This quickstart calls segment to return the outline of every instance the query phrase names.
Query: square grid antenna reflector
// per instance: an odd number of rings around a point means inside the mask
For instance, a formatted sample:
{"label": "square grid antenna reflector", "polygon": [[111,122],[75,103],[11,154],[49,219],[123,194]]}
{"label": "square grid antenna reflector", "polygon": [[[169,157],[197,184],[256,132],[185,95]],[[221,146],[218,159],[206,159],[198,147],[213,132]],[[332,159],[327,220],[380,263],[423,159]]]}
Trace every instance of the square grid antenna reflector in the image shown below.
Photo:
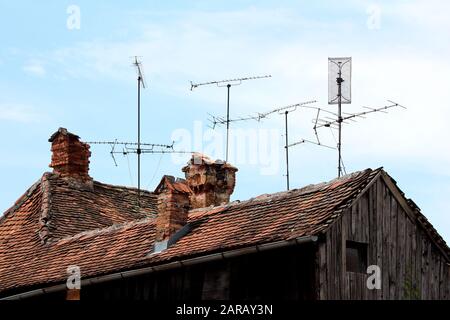
{"label": "square grid antenna reflector", "polygon": [[341,85],[341,104],[351,104],[351,69],[352,57],[342,57],[340,58],[328,58],[328,104],[339,104],[339,81]]}

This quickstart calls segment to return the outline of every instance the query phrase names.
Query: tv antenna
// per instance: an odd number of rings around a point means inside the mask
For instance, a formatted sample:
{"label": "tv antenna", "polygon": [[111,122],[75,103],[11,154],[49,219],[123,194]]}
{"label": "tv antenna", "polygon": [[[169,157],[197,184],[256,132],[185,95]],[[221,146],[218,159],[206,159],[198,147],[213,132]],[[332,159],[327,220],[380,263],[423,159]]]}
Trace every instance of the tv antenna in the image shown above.
{"label": "tv antenna", "polygon": [[[355,113],[342,113],[345,115],[337,118],[326,117],[320,118],[320,112],[325,110],[321,109],[319,110],[315,119],[313,119],[314,126],[313,129],[318,140],[318,134],[317,130],[324,127],[329,128],[333,134],[333,129],[337,129],[340,133],[342,124],[347,124],[351,122],[356,122],[356,118],[365,118],[366,115],[373,113],[379,112],[384,113],[388,113],[386,110],[397,107],[405,109],[407,108],[397,103],[390,100],[387,100],[389,104],[382,107],[373,108],[371,107],[362,107],[368,110]],[[338,178],[342,173],[342,169],[345,174],[345,167],[342,158],[340,150],[339,151],[339,159],[340,161],[338,169]],[[341,139],[337,142],[338,150],[341,143]]]}
{"label": "tv antenna", "polygon": [[[185,154],[189,154],[194,153],[190,151],[174,150],[174,141],[171,145],[164,144],[146,143],[138,141],[139,142],[122,142],[117,140],[111,141],[91,141],[85,142],[91,145],[95,144],[100,145],[107,145],[111,146],[110,154],[116,167],[118,166],[115,156],[117,154],[125,155],[132,154],[137,154],[138,156],[141,154],[165,154],[172,153]],[[138,204],[140,207],[140,190],[139,177],[140,171],[138,167]],[[116,146],[123,146],[121,151],[116,150]],[[138,161],[138,166],[140,163]]]}
{"label": "tv antenna", "polygon": [[[316,141],[305,139],[301,139],[293,143],[289,143],[288,134],[288,114],[296,110],[296,109],[286,110],[284,111],[285,121],[285,144],[284,149],[285,147],[286,170],[286,184],[287,190],[290,190],[290,185],[289,162],[289,148],[295,146],[306,143],[313,144],[318,146],[327,148],[332,149],[336,149],[327,145],[322,144],[316,131],[315,132]],[[309,106],[302,106],[304,107],[317,110],[317,115],[321,111],[334,115],[334,113],[317,107]],[[282,115],[283,113],[278,112]]]}
{"label": "tv antenna", "polygon": [[338,148],[338,177],[342,176],[342,169],[345,169],[342,158],[342,124],[345,124],[349,122],[355,122],[357,118],[364,118],[364,116],[371,113],[380,112],[387,113],[387,109],[398,107],[406,109],[407,108],[391,100],[387,100],[390,104],[383,107],[376,108],[364,107],[368,110],[355,113],[348,113],[342,112],[342,104],[351,104],[351,81],[352,57],[342,57],[340,58],[328,58],[328,104],[338,104],[338,110],[337,119],[328,117],[323,118],[319,118],[319,112],[314,122],[313,130],[318,138],[317,129],[323,127],[328,127],[332,130],[337,128],[338,132],[337,150]]}
{"label": "tv antenna", "polygon": [[229,138],[230,116],[230,105],[229,107],[230,99],[230,90],[231,86],[235,86],[239,85],[244,81],[260,79],[266,78],[270,78],[272,75],[264,75],[262,76],[255,76],[240,78],[224,80],[217,81],[213,81],[201,83],[193,83],[191,80],[191,92],[195,88],[202,86],[213,85],[214,83],[218,87],[227,87],[227,114],[225,122],[227,126],[226,137],[226,161],[228,161],[229,147]]}
{"label": "tv antenna", "polygon": [[[189,151],[178,151],[173,149],[173,141],[171,145],[165,144],[145,143],[141,142],[141,88],[146,89],[146,83],[144,77],[142,63],[138,58],[138,56],[134,56],[132,66],[135,66],[137,77],[137,142],[121,142],[116,140],[112,141],[94,141],[86,142],[89,144],[110,145],[111,149],[110,153],[115,165],[117,165],[115,154],[120,154],[124,155],[133,154],[137,154],[137,174],[138,204],[140,207],[141,183],[141,154],[153,154],[176,153],[193,153]],[[122,146],[122,151],[117,151],[116,146]]]}
{"label": "tv antenna", "polygon": [[338,151],[338,177],[340,177],[342,172],[341,142],[342,140],[342,112],[341,107],[342,103],[347,104],[351,104],[351,71],[352,57],[346,57],[342,58],[328,58],[328,104],[338,104],[338,116],[337,120],[338,130],[338,141],[337,145]]}
{"label": "tv antenna", "polygon": [[[288,125],[288,117],[289,113],[296,111],[298,107],[321,110],[317,107],[305,105],[304,104],[296,104],[280,108],[270,111],[271,114],[276,112],[280,115],[284,115],[285,132],[284,137],[285,135],[285,147],[284,145],[285,150],[286,170],[286,186],[287,190],[290,190],[290,183],[289,160],[289,148],[298,145],[302,143],[309,143],[329,148],[328,146],[322,145],[317,136],[317,142],[311,141],[312,140],[301,139],[301,140],[291,144],[289,144]],[[307,103],[317,102],[315,100]]]}
{"label": "tv antenna", "polygon": [[[141,142],[140,129],[141,129],[140,122],[140,109],[141,87],[146,89],[146,85],[143,73],[142,63],[139,61],[138,56],[133,56],[134,60],[132,64],[135,67],[137,75],[137,142],[123,142],[116,139],[113,141],[87,141],[86,143],[93,145],[108,145],[111,147],[110,154],[116,167],[118,166],[115,156],[117,154],[127,155],[130,154],[137,154],[137,159],[138,191],[137,193],[138,197],[137,201],[139,207],[140,205],[140,196],[141,192],[140,179],[141,172],[140,167],[140,158],[141,154],[165,154],[169,153],[190,154],[194,152],[188,151],[173,150],[174,142],[171,144],[161,144]],[[116,146],[123,146],[121,151],[116,150]],[[130,176],[131,178],[131,171]]]}
{"label": "tv antenna", "polygon": [[[304,143],[309,143],[333,149],[335,148],[327,146],[321,143],[317,134],[316,135],[317,142],[309,140],[303,139],[294,143],[289,144],[288,133],[288,114],[297,110],[297,108],[304,108],[317,110],[318,112],[323,109],[313,106],[309,106],[309,104],[316,103],[316,99],[307,101],[276,108],[262,113],[245,117],[240,117],[233,119],[228,119],[228,122],[235,122],[252,120],[259,121],[266,118],[270,115],[278,113],[285,116],[285,142],[286,170],[286,178],[287,190],[289,190],[289,181],[290,177],[289,172],[289,149],[290,147]],[[209,114],[210,118],[209,120],[212,124],[211,128],[213,129],[217,126],[226,124],[227,120],[222,117],[219,117]],[[336,115],[336,114],[326,110],[322,110],[325,112],[332,115]]]}
{"label": "tv antenna", "polygon": [[[104,145],[110,145],[111,149],[110,153],[113,160],[115,166],[118,167],[117,162],[114,155],[117,154],[121,154],[126,155],[132,153],[138,154],[136,146],[139,144],[135,142],[121,142],[116,140],[114,141],[88,141],[87,143],[91,145],[95,144]],[[173,149],[173,143],[170,145],[163,144],[145,143],[140,142],[140,146],[145,146],[145,148],[140,148],[141,154],[148,153],[162,154],[165,153],[189,153],[184,151],[177,151]],[[115,146],[123,146],[123,151],[117,151]]]}
{"label": "tv antenna", "polygon": [[[316,100],[312,100],[308,101],[277,108],[263,113],[258,113],[255,115],[250,115],[246,117],[240,117],[233,119],[228,120],[230,122],[236,122],[252,120],[259,121],[266,118],[273,113],[277,113],[284,110],[299,107],[304,107],[308,108],[308,104],[316,103]],[[213,129],[217,126],[224,125],[228,121],[222,117],[218,117],[211,114],[207,114],[211,117],[208,119],[212,124],[211,128]]]}
{"label": "tv antenna", "polygon": [[[355,118],[365,118],[365,114],[366,115],[377,112],[387,113],[389,112],[385,111],[391,108],[398,107],[405,109],[407,109],[406,107],[395,102],[391,100],[386,100],[389,104],[382,107],[375,108],[364,106],[363,108],[367,109],[367,111],[363,111],[356,113],[343,113],[347,116],[341,118],[343,124],[348,120],[355,122]],[[314,121],[315,125],[314,126],[314,130],[324,127],[336,128],[338,123],[338,119],[324,118],[326,119],[317,117]]]}

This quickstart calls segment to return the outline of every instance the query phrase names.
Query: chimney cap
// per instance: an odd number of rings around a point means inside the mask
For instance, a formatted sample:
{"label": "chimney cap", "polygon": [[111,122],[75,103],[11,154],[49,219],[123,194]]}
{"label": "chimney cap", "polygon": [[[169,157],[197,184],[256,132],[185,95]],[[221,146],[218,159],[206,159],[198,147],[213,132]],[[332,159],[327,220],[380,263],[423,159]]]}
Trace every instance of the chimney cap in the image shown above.
{"label": "chimney cap", "polygon": [[60,127],[56,132],[52,134],[48,141],[51,142],[52,142],[60,135],[66,135],[70,137],[73,137],[77,139],[81,138],[79,136],[72,133],[67,130],[66,128]]}
{"label": "chimney cap", "polygon": [[188,185],[187,186],[186,180],[179,178],[175,178],[172,176],[168,175],[164,175],[161,180],[159,184],[155,189],[154,192],[155,194],[159,194],[163,192],[165,190],[170,190],[171,192],[184,193],[188,194],[192,193],[192,191]]}
{"label": "chimney cap", "polygon": [[191,159],[188,161],[186,166],[182,168],[183,173],[184,172],[188,171],[191,165],[213,165],[222,166],[227,169],[237,171],[239,170],[234,166],[227,162],[223,160],[218,159],[214,161],[208,156],[204,154],[198,152],[194,152],[196,153],[193,153]]}

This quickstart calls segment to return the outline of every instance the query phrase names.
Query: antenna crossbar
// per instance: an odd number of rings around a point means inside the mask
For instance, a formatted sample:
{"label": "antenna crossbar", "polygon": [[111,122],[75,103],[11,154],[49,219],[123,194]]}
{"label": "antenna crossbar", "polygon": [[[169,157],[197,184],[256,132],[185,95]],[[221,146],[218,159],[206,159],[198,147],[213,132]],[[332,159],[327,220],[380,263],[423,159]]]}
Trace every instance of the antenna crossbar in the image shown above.
{"label": "antenna crossbar", "polygon": [[[110,153],[113,160],[115,166],[118,167],[117,162],[114,155],[117,154],[127,155],[132,153],[137,154],[149,154],[178,153],[191,153],[193,152],[182,151],[178,151],[173,149],[174,141],[171,145],[166,144],[146,143],[128,142],[116,141],[91,141],[85,142],[91,145],[110,145],[111,149]],[[123,151],[116,151],[116,146],[123,146]],[[140,148],[140,146],[144,146],[148,148]],[[137,148],[133,148],[130,146],[137,146]]]}
{"label": "antenna crossbar", "polygon": [[[327,120],[321,119],[317,119],[316,122],[317,125],[315,126],[317,129],[323,127],[329,127],[340,124],[339,123],[339,122],[343,122],[347,120],[353,120],[356,118],[364,118],[364,116],[372,113],[379,112],[387,113],[385,110],[396,107],[400,107],[404,109],[406,109],[407,108],[397,103],[396,103],[389,100],[387,101],[392,103],[392,104],[385,106],[377,108],[373,108],[365,107],[369,111],[364,111],[352,114],[349,114],[345,116],[340,119],[333,119]],[[325,119],[330,119],[327,117],[325,117]]]}
{"label": "antenna crossbar", "polygon": [[296,111],[297,107],[315,108],[316,107],[311,107],[306,105],[318,102],[315,100],[311,100],[309,101],[302,102],[295,104],[289,105],[282,107],[280,107],[264,113],[259,113],[258,115],[260,119],[265,118],[269,115],[273,114],[274,113],[278,113],[283,114],[280,112],[288,110],[290,112]]}
{"label": "antenna crossbar", "polygon": [[[238,85],[242,83],[242,81],[253,80],[265,78],[269,78],[272,76],[270,75],[264,75],[262,76],[253,76],[240,78],[224,80],[206,82],[202,83],[193,83],[191,80],[191,91],[195,88],[202,86],[211,85],[215,84],[220,87],[220,86],[224,86],[222,84]],[[236,83],[234,84],[231,83]]]}
{"label": "antenna crossbar", "polygon": [[[144,154],[190,154],[194,153],[193,151],[165,150],[142,149],[141,149],[141,153]],[[124,154],[122,155],[131,154],[135,154],[137,153],[137,149],[133,148],[127,148],[121,151],[114,151],[110,153],[115,154]]]}
{"label": "antenna crossbar", "polygon": [[291,147],[301,144],[306,143],[314,144],[320,146],[335,150],[337,148],[326,145],[322,144],[322,143],[309,140],[305,139],[302,139],[298,141],[287,145],[288,148]]}
{"label": "antenna crossbar", "polygon": [[[138,143],[136,142],[129,142],[111,141],[90,141],[85,143],[92,144],[112,145],[122,145],[126,146],[130,145],[138,145]],[[142,146],[157,147],[167,148],[171,148],[173,147],[173,143],[170,145],[164,144],[146,143],[142,143],[141,141],[140,145]]]}
{"label": "antenna crossbar", "polygon": [[[311,100],[309,101],[303,102],[282,107],[277,108],[263,113],[258,113],[253,116],[241,117],[227,120],[231,122],[235,122],[252,120],[259,121],[266,118],[270,115],[276,113],[285,114],[281,111],[289,110],[289,112],[293,112],[299,107],[316,109],[318,108],[306,105],[316,103],[316,100]],[[213,124],[213,129],[217,125],[222,125],[228,122],[224,118],[215,116],[210,114],[211,119],[208,120]]]}

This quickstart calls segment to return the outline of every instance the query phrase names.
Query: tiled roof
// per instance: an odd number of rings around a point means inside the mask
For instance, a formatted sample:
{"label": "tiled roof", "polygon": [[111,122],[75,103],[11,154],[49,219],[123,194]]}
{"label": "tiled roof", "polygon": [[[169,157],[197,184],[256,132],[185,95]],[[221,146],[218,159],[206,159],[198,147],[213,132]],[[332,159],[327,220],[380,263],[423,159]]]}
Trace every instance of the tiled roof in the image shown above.
{"label": "tiled roof", "polygon": [[[318,233],[326,228],[336,216],[335,211],[354,197],[373,177],[378,171],[367,170],[328,183],[256,198],[243,202],[235,202],[225,206],[191,211],[189,220],[201,222],[174,245],[160,254],[150,255],[154,241],[154,230],[155,196],[147,191],[143,199],[143,209],[139,210],[135,202],[136,190],[111,186],[95,182],[92,189],[74,184],[53,174],[45,174],[42,179],[19,200],[19,205],[5,214],[0,223],[0,291],[20,286],[27,286],[62,281],[67,277],[66,268],[73,263],[81,268],[83,277],[87,277],[142,265],[227,249]],[[44,214],[48,220],[49,241],[44,244],[38,231],[42,228],[40,222]]]}
{"label": "tiled roof", "polygon": [[339,215],[376,175],[381,170],[372,170],[368,169],[322,184],[308,186],[303,188],[269,195],[263,195],[244,202],[232,203],[223,207],[209,208],[205,209],[202,215],[195,211],[190,214],[198,216],[190,221],[201,221],[188,235],[180,239],[176,244],[157,255],[147,258],[152,262],[167,261],[184,257],[240,248],[252,245],[292,239],[304,236],[317,235],[326,230]]}
{"label": "tiled roof", "polygon": [[[146,192],[148,208],[144,212],[128,211],[134,208],[132,204],[120,204],[124,199],[128,199],[130,190],[97,183],[93,184],[103,191],[98,196],[109,193],[114,194],[107,199],[95,199],[95,196],[89,197],[81,191],[78,195],[85,204],[99,203],[108,205],[110,209],[116,208],[114,214],[97,207],[102,217],[88,218],[92,227],[80,224],[76,230],[68,228],[61,232],[51,229],[53,239],[44,245],[40,239],[38,232],[43,198],[41,183],[36,184],[21,200],[22,204],[0,220],[0,292],[12,292],[11,289],[40,287],[63,282],[67,279],[66,268],[72,264],[80,267],[83,278],[87,278],[135,268],[259,244],[311,235],[317,235],[325,231],[381,171],[368,169],[329,182],[271,195],[265,195],[242,202],[233,202],[227,205],[193,210],[189,212],[189,222],[192,226],[191,230],[171,247],[159,253],[152,254],[155,236],[154,211],[154,195]],[[70,223],[65,220],[58,220],[54,217],[69,210],[57,211],[56,202],[68,203],[78,201],[68,192],[65,196],[61,195],[52,200],[50,217],[62,225]],[[63,183],[56,177],[51,177],[53,187]],[[110,214],[114,216],[108,222],[114,223],[107,226],[106,219],[102,216]],[[98,213],[90,212],[78,212],[75,216]]]}
{"label": "tiled roof", "polygon": [[[147,191],[141,191],[141,208],[137,204],[137,189],[104,184],[94,181],[91,187],[65,179],[60,179],[57,174],[45,173],[42,178],[18,199],[15,204],[0,217],[0,291],[13,286],[19,286],[37,281],[32,279],[40,273],[53,272],[59,263],[65,263],[64,254],[56,250],[64,240],[62,239],[88,231],[146,219],[153,219],[156,213],[156,195]],[[75,255],[85,252],[89,254],[89,246],[84,246],[76,253],[70,249],[64,249],[66,253],[71,252]],[[95,256],[91,261],[95,264]],[[31,277],[29,281],[24,278]]]}
{"label": "tiled roof", "polygon": [[71,236],[83,231],[106,227],[116,224],[156,215],[156,196],[146,191],[141,191],[141,206],[138,205],[137,189],[121,187],[104,184],[94,181],[92,188],[85,188],[83,184],[77,184],[67,179],[60,179],[56,174],[47,174],[41,179],[41,183],[49,182],[48,186],[49,190],[44,196],[49,203],[49,209],[51,213],[49,229],[51,237],[58,239],[67,236]]}

